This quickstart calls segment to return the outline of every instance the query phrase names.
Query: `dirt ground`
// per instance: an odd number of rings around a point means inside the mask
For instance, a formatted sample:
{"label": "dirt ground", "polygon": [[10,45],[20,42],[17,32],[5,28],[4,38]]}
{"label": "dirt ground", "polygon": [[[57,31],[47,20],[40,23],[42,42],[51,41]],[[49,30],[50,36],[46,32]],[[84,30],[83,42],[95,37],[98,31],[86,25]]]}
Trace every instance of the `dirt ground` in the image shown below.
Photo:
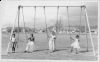
{"label": "dirt ground", "polygon": [[[2,33],[2,42],[1,46],[2,44],[2,49],[1,54],[2,52],[1,57],[3,59],[24,59],[39,60],[37,59],[46,60],[82,60],[86,61],[84,60],[91,61],[96,61],[98,58],[95,56],[93,56],[92,47],[90,40],[89,34],[88,37],[88,47],[89,51],[87,53],[86,51],[87,47],[87,43],[86,36],[84,35],[80,35],[80,45],[81,47],[80,52],[79,54],[75,54],[70,52],[70,43],[74,42],[72,41],[70,41],[69,36],[70,35],[65,34],[61,34],[57,35],[56,44],[56,51],[52,53],[49,53],[48,46],[48,40],[46,36],[47,35],[42,33],[40,34],[35,34],[35,47],[36,47],[34,52],[30,53],[24,53],[27,42],[25,34],[20,33],[20,40],[18,44],[18,48],[16,49],[16,53],[11,53],[7,54],[6,51],[8,42],[10,41],[9,38],[10,34],[4,33]],[[98,46],[97,48],[98,44],[97,39],[97,35],[93,35],[93,41],[96,53],[96,55],[98,55],[97,50],[98,52]]]}

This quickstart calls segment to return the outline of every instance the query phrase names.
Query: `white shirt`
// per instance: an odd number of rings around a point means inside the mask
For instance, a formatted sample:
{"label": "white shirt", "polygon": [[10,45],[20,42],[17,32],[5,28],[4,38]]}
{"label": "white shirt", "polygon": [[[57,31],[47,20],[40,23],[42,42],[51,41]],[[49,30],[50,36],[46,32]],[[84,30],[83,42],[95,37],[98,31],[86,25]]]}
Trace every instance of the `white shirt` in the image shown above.
{"label": "white shirt", "polygon": [[13,42],[15,42],[15,38],[13,37],[12,37],[9,39]]}

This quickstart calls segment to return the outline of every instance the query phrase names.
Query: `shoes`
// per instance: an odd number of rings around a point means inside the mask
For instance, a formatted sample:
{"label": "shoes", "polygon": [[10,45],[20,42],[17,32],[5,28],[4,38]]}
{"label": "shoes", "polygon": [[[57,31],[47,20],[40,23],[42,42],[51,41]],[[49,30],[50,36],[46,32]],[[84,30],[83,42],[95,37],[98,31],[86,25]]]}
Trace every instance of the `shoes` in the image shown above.
{"label": "shoes", "polygon": [[23,51],[26,53],[28,51]]}
{"label": "shoes", "polygon": [[56,51],[54,50],[52,51],[49,52],[52,53]]}
{"label": "shoes", "polygon": [[76,54],[79,54],[77,51]]}
{"label": "shoes", "polygon": [[15,53],[15,51],[12,51],[12,53]]}
{"label": "shoes", "polygon": [[33,52],[25,51],[23,52],[27,53],[31,53]]}

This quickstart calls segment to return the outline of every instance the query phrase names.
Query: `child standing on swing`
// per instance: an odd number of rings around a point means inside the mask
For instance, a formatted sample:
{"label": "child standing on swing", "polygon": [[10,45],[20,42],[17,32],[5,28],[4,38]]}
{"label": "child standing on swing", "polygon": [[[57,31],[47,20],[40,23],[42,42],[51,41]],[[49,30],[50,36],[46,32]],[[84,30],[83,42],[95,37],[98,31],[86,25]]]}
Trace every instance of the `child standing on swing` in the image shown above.
{"label": "child standing on swing", "polygon": [[78,53],[80,48],[79,41],[79,35],[75,35],[77,36],[74,38],[71,37],[72,41],[73,39],[74,41],[71,45],[71,52],[75,49],[77,55]]}

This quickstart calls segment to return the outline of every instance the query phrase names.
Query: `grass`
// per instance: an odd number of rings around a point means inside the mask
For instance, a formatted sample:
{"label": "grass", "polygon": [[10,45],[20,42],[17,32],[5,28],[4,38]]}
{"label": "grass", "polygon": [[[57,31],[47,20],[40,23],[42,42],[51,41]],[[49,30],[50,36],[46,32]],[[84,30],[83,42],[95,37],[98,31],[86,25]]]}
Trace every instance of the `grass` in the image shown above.
{"label": "grass", "polygon": [[[90,60],[88,61],[94,60],[92,61],[97,60],[97,57],[93,56],[92,50],[92,46],[91,44],[89,34],[88,37],[88,46],[89,52],[86,52],[87,46],[87,40],[85,35],[80,35],[80,43],[81,49],[79,54],[76,54],[70,53],[70,49],[69,46],[70,48],[70,43],[74,42],[72,41],[70,41],[69,35],[63,34],[59,34],[57,35],[56,44],[55,43],[56,47],[56,52],[52,53],[47,53],[49,52],[48,47],[48,41],[47,37],[45,33],[35,34],[35,41],[36,51],[32,53],[23,53],[23,52],[25,49],[27,42],[25,34],[21,33],[20,32],[19,40],[20,38],[18,45],[19,45],[17,49],[16,48],[16,53],[12,53],[7,55],[6,54],[7,45],[10,40],[9,39],[10,34],[4,33],[2,33],[2,54],[1,58],[4,59],[39,59],[44,60],[42,59],[49,60],[47,59],[52,60]],[[97,35],[93,35],[93,41],[96,53],[97,55],[98,48]],[[18,35],[16,38],[18,39]],[[73,36],[75,35],[70,35]]]}

